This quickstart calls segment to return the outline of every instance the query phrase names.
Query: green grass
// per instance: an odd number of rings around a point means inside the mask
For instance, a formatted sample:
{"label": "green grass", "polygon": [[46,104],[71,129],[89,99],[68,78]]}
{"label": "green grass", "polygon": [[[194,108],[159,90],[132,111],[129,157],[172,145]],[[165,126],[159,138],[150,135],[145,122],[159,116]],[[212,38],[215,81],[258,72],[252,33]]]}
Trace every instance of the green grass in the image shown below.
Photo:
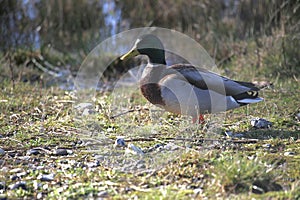
{"label": "green grass", "polygon": [[[279,94],[280,88],[272,90],[267,89],[263,92],[264,102],[247,107],[227,112],[225,124],[221,129],[231,130],[235,133],[244,133],[247,138],[239,140],[260,139],[254,143],[235,143],[219,134],[209,135],[204,127],[190,123],[190,118],[177,116],[166,113],[157,118],[152,117],[153,113],[146,109],[128,113],[113,119],[109,118],[110,106],[109,93],[98,94],[96,105],[102,104],[97,111],[96,118],[81,119],[85,124],[78,126],[77,116],[72,115],[72,103],[61,103],[71,99],[69,93],[56,89],[42,89],[37,86],[19,83],[14,90],[8,89],[1,94],[1,132],[0,147],[9,152],[2,156],[2,170],[0,176],[5,183],[6,187],[17,182],[9,177],[17,174],[12,170],[18,168],[24,173],[19,179],[27,181],[27,190],[20,189],[14,190],[6,188],[1,195],[11,198],[31,198],[40,195],[50,199],[63,198],[82,198],[102,196],[119,199],[140,197],[144,199],[175,198],[185,199],[206,197],[211,198],[242,198],[242,199],[271,197],[275,198],[292,199],[299,197],[300,175],[298,168],[300,159],[299,130],[299,123],[293,116],[296,110],[297,96],[292,95],[296,90],[289,90]],[[99,166],[91,168],[87,167],[88,163],[97,161],[94,153],[87,151],[88,146],[77,144],[82,138],[81,133],[86,124],[87,129],[103,134],[112,141],[118,136],[122,135],[127,139],[141,139],[132,142],[137,146],[146,149],[159,142],[167,143],[172,139],[180,136],[191,139],[189,142],[173,141],[179,145],[187,145],[190,150],[186,151],[180,151],[176,156],[159,159],[150,172],[123,172],[110,168],[107,164],[100,162]],[[60,157],[45,153],[37,155],[32,155],[25,159],[27,150],[35,147],[47,148],[50,152],[57,148],[71,148],[75,154]],[[254,130],[248,121],[253,117],[263,117],[273,122],[273,127],[268,130]],[[149,104],[139,104],[144,102],[142,97],[134,93],[137,99],[121,106],[133,106],[143,106],[157,110]],[[38,179],[40,174],[55,173],[55,179],[50,182],[43,182]],[[28,165],[29,163],[39,166],[44,166],[39,170],[32,170]],[[217,142],[206,141],[198,142],[201,138],[212,139]],[[262,194],[253,191],[253,186],[258,188]],[[123,156],[124,150],[118,150],[119,156]],[[289,151],[295,153],[289,156],[284,154]],[[146,137],[154,139],[151,141],[143,141]],[[103,149],[109,151],[109,145]],[[276,93],[281,97],[275,99]],[[157,153],[159,157],[165,154]],[[271,145],[268,149],[265,144]]]}

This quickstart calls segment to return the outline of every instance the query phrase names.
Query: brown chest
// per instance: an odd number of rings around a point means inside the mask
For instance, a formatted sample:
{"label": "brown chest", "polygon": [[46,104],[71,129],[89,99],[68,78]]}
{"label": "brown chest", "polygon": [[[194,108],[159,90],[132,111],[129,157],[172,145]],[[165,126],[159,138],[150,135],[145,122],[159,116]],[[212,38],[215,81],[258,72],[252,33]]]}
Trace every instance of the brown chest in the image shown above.
{"label": "brown chest", "polygon": [[140,88],[143,95],[148,101],[155,105],[160,105],[164,106],[165,104],[164,100],[162,99],[161,92],[161,88],[159,84],[157,83],[143,83],[145,84],[141,84]]}

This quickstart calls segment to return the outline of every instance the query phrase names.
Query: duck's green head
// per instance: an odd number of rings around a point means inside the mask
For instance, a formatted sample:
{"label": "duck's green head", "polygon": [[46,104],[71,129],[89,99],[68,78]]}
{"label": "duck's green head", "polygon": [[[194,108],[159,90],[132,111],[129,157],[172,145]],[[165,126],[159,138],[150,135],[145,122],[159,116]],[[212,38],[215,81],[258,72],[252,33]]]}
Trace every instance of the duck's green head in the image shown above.
{"label": "duck's green head", "polygon": [[161,64],[166,64],[164,47],[162,43],[159,38],[154,35],[148,34],[147,34],[138,39],[133,47],[129,52],[125,54],[119,59],[124,60],[125,60],[140,54],[142,55],[146,55],[149,57],[149,61],[152,63]]}

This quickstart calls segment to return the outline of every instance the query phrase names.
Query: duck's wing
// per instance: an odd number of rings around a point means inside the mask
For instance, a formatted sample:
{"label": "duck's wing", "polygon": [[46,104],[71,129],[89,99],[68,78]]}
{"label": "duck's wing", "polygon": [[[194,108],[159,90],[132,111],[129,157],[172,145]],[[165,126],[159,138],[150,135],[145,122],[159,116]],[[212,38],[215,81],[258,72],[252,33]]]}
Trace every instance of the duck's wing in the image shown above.
{"label": "duck's wing", "polygon": [[192,65],[188,64],[176,64],[168,67],[166,71],[166,75],[172,74],[176,74],[176,77],[180,79],[188,82],[192,85],[203,90],[210,90],[228,96],[235,96],[243,94],[247,95],[239,97],[241,98],[249,97],[249,95],[256,98],[257,94],[250,94],[247,92],[254,92],[259,90],[253,83],[245,82],[235,81],[219,75],[202,68],[197,68]]}

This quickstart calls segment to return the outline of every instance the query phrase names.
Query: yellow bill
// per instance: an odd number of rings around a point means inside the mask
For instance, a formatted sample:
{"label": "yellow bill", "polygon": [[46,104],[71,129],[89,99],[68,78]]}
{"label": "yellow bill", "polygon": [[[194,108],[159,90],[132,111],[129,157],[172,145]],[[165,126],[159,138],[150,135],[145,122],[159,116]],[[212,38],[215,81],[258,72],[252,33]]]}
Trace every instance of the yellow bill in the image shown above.
{"label": "yellow bill", "polygon": [[122,56],[121,55],[120,60],[126,60],[135,56],[139,55],[139,53],[136,48],[136,46],[134,46],[131,50]]}

